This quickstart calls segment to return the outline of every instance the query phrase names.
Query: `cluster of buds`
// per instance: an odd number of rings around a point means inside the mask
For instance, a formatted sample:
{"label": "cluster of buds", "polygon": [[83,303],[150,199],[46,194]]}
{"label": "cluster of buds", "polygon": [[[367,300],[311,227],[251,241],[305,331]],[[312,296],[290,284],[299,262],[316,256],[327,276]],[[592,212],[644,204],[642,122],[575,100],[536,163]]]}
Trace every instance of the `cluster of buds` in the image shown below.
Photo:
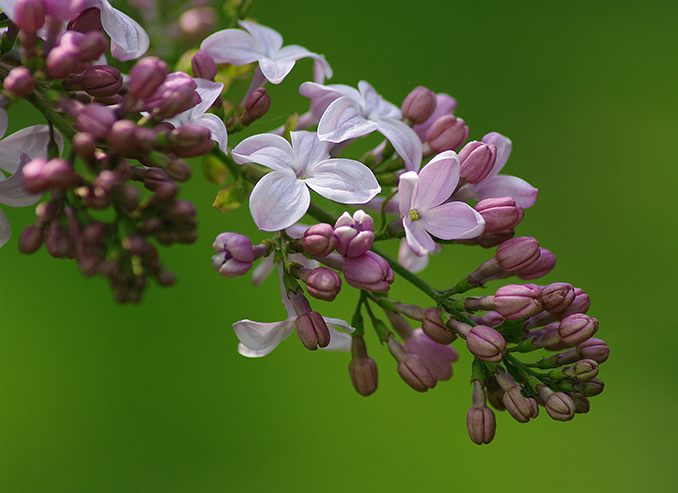
{"label": "cluster of buds", "polygon": [[[188,181],[192,173],[185,159],[202,158],[206,178],[222,186],[214,205],[224,213],[247,202],[256,227],[272,235],[255,246],[248,237],[234,232],[219,233],[214,242],[213,268],[226,279],[247,274],[258,261],[252,277],[257,285],[277,266],[286,318],[279,322],[238,321],[233,324],[241,355],[263,357],[294,331],[306,349],[350,351],[349,375],[356,392],[366,397],[378,389],[378,367],[367,351],[366,324],[395,360],[397,373],[410,388],[423,393],[450,379],[460,344],[474,357],[471,373],[473,405],[467,416],[468,433],[475,444],[489,443],[495,435],[495,410],[505,410],[522,424],[537,416],[542,405],[550,417],[563,422],[589,410],[589,399],[604,390],[597,372],[610,353],[604,341],[595,338],[599,322],[587,314],[591,302],[584,291],[564,282],[543,285],[535,283],[555,268],[555,256],[530,237],[515,235],[527,209],[535,204],[538,190],[519,178],[501,174],[511,151],[512,141],[495,131],[470,142],[471,128],[456,113],[456,99],[421,86],[414,89],[399,107],[385,100],[367,81],[356,87],[323,84],[333,73],[324,56],[295,45],[284,46],[280,34],[245,18],[251,2],[229,2],[226,10],[235,28],[209,33],[214,27],[214,9],[202,5],[183,14],[178,24],[186,42],[197,43],[176,65],[152,55],[137,61],[126,74],[105,59],[108,53],[122,62],[142,56],[151,44],[142,26],[103,0],[64,2],[54,0],[6,0],[9,27],[0,42],[0,54],[8,63],[0,65],[4,91],[0,99],[0,130],[6,129],[6,109],[23,97],[43,114],[49,125],[22,130],[0,142],[2,170],[13,176],[0,175],[0,204],[19,206],[33,205],[42,194],[50,193],[36,208],[36,221],[24,229],[18,244],[23,253],[33,253],[43,245],[52,257],[75,259],[84,276],[107,276],[117,302],[139,302],[150,275],[160,287],[174,284],[174,277],[161,263],[156,245],[191,244],[197,239],[195,207],[179,197],[179,184]],[[283,116],[284,126],[248,136],[233,146],[232,137],[261,119],[273,105],[265,83],[280,84],[301,57],[314,59],[313,81],[301,83],[299,94],[310,99],[310,110]],[[497,248],[493,256],[454,285],[436,289],[419,277],[432,255],[449,246]],[[314,311],[310,298],[332,303],[347,285],[359,295],[350,323]],[[403,303],[390,294],[397,277],[430,298],[430,307]],[[376,131],[385,139],[359,160],[341,157],[346,146]],[[356,207],[337,218],[313,202],[311,191],[327,200]],[[529,283],[501,285],[491,296],[467,296],[466,292],[512,276]],[[251,79],[246,93],[230,101],[227,94],[236,79]],[[395,260],[377,246],[392,239],[401,243]],[[5,216],[0,213],[0,247],[8,238]],[[523,355],[537,351],[555,353],[525,362]],[[69,155],[61,157],[63,137],[71,143]],[[304,215],[317,223],[302,227]]]}

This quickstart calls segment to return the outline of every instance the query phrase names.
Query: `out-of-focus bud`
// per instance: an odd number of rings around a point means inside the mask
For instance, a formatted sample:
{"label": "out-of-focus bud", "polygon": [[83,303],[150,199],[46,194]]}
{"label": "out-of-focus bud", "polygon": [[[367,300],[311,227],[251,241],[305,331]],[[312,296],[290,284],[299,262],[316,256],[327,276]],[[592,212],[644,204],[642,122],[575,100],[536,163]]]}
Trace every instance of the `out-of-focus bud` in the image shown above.
{"label": "out-of-focus bud", "polygon": [[106,139],[110,132],[113,125],[117,119],[117,117],[113,109],[108,107],[102,106],[95,104],[90,104],[79,107],[74,116],[75,120],[74,128],[81,132],[88,132],[100,139]]}
{"label": "out-of-focus bud", "polygon": [[436,107],[436,96],[432,91],[422,86],[418,86],[408,94],[401,107],[403,116],[416,124],[422,124],[432,115]]}
{"label": "out-of-focus bud", "polygon": [[475,141],[471,141],[462,148],[459,153],[460,169],[460,180],[470,183],[478,183],[484,179],[491,171],[495,163],[497,150],[495,145],[489,145],[482,142]]}
{"label": "out-of-focus bud", "polygon": [[295,321],[295,325],[299,338],[307,349],[311,350],[315,350],[319,347],[326,347],[330,341],[330,334],[327,326],[321,315],[317,312],[311,311],[298,316]]}
{"label": "out-of-focus bud", "polygon": [[265,88],[261,87],[254,90],[247,99],[245,107],[245,112],[241,119],[241,124],[245,126],[249,125],[266,114],[270,108],[271,102],[270,96],[267,92]]}
{"label": "out-of-focus bud", "polygon": [[168,74],[168,64],[156,56],[141,58],[130,70],[127,84],[129,94],[133,97],[139,99],[144,99],[149,97],[154,94],[165,80]]}
{"label": "out-of-focus bud", "polygon": [[171,118],[195,106],[201,102],[201,98],[195,90],[188,85],[180,85],[164,93],[163,96],[153,101],[144,100],[144,106],[158,119],[166,119]]}
{"label": "out-of-focus bud", "polygon": [[384,293],[388,291],[394,280],[394,274],[387,261],[370,250],[358,257],[350,257],[346,258],[343,268],[343,272],[346,282],[353,287],[370,291]]}
{"label": "out-of-focus bud", "polygon": [[363,396],[368,396],[372,394],[376,391],[378,384],[378,374],[376,364],[372,358],[368,356],[365,343],[363,337],[359,336],[353,336],[351,346],[352,359],[349,365],[349,371],[352,383],[356,391]]}
{"label": "out-of-focus bud", "polygon": [[43,0],[45,4],[46,14],[61,22],[65,21],[74,17],[78,12],[82,10],[85,2],[82,0],[72,0],[68,1],[58,0]]}
{"label": "out-of-focus bud", "polygon": [[339,254],[350,257],[358,257],[369,250],[373,243],[375,236],[373,231],[374,227],[373,218],[362,210],[358,210],[351,216],[348,212],[344,212],[336,222],[334,228],[334,233],[338,240],[336,249]]}
{"label": "out-of-focus bud", "polygon": [[330,224],[326,223],[319,223],[310,227],[304,232],[304,236],[298,241],[303,251],[314,257],[322,258],[328,255],[334,251],[338,241]]}
{"label": "out-of-focus bud", "polygon": [[609,358],[609,348],[606,343],[602,340],[594,338],[590,338],[576,346],[576,350],[582,358],[591,359],[600,364],[604,363]]}
{"label": "out-of-focus bud", "polygon": [[604,389],[604,382],[596,378],[592,378],[591,380],[585,381],[568,380],[563,382],[559,382],[559,387],[564,390],[577,392],[587,397],[593,397],[599,395]]}
{"label": "out-of-focus bud", "polygon": [[568,421],[573,418],[576,410],[575,404],[571,397],[564,392],[555,392],[542,384],[538,384],[536,389],[542,401],[544,402],[545,408],[548,414],[552,419],[560,421]]}
{"label": "out-of-focus bud", "polygon": [[514,228],[520,223],[524,216],[524,210],[519,206],[517,206],[513,198],[507,196],[505,197],[484,199],[477,203],[475,208],[485,220],[485,233],[496,233]]}
{"label": "out-of-focus bud", "polygon": [[444,115],[453,114],[457,107],[457,101],[451,96],[444,93],[438,93],[436,96],[436,104],[435,111],[423,124],[414,124],[413,129],[417,134],[422,142],[426,142],[426,133],[432,124],[439,118]]}
{"label": "out-of-focus bud", "polygon": [[494,437],[496,429],[496,419],[493,411],[486,407],[486,397],[485,392],[482,387],[482,383],[475,378],[472,382],[474,386],[472,396],[473,404],[467,414],[467,428],[469,436],[473,442],[479,445],[490,443]]}
{"label": "out-of-focus bud", "polygon": [[12,69],[5,78],[3,82],[3,86],[5,90],[12,95],[19,98],[24,98],[30,94],[35,87],[35,83],[32,74],[26,67],[20,66]]}
{"label": "out-of-focus bud", "polygon": [[218,253],[212,257],[212,266],[221,275],[228,278],[241,276],[247,273],[252,266],[254,255],[251,241],[248,237],[235,233],[226,232],[218,235],[213,244],[213,249]]}
{"label": "out-of-focus bud", "polygon": [[397,370],[400,376],[410,387],[419,392],[425,392],[432,388],[434,388],[437,382],[436,378],[432,371],[425,362],[416,355],[408,353],[393,337],[389,335],[387,342],[389,350],[398,363]]}
{"label": "out-of-focus bud", "polygon": [[96,97],[109,97],[118,94],[123,84],[123,80],[120,71],[113,67],[106,65],[100,65],[88,68],[83,72],[81,80],[82,88],[90,95]]}
{"label": "out-of-focus bud", "polygon": [[86,9],[79,13],[68,22],[67,29],[84,33],[94,31],[103,31],[103,27],[101,23],[100,14],[100,10],[94,6]]}
{"label": "out-of-focus bud", "polygon": [[468,138],[470,131],[468,127],[463,120],[452,115],[446,115],[437,119],[428,130],[426,134],[426,140],[431,149],[436,153],[459,148]]}
{"label": "out-of-focus bud", "polygon": [[128,155],[136,149],[136,133],[139,126],[134,122],[127,119],[117,120],[112,126],[111,130],[107,136],[106,141],[115,152],[124,155]]}
{"label": "out-of-focus bud", "polygon": [[72,165],[66,160],[59,158],[54,158],[47,162],[43,169],[46,178],[50,189],[55,189],[64,190],[73,187],[79,183],[80,179],[75,173]]}
{"label": "out-of-focus bud", "polygon": [[597,320],[588,316],[589,315],[575,313],[564,318],[559,325],[558,332],[563,343],[569,347],[573,347],[586,341],[596,333],[599,325]]}
{"label": "out-of-focus bud", "polygon": [[451,343],[458,337],[455,333],[447,329],[447,328],[442,322],[437,308],[433,307],[429,307],[424,312],[424,316],[422,320],[422,331],[430,338],[437,343],[446,345]]}
{"label": "out-of-focus bud", "polygon": [[16,0],[14,7],[14,15],[13,22],[22,29],[28,32],[35,33],[44,25],[46,12],[45,5],[43,0]]}
{"label": "out-of-focus bud", "polygon": [[482,325],[475,325],[466,335],[466,344],[469,351],[475,356],[483,361],[492,362],[501,362],[506,351],[506,342],[502,335],[495,329]]}
{"label": "out-of-focus bud", "polygon": [[171,131],[173,141],[170,147],[172,152],[177,156],[181,158],[188,158],[201,156],[207,154],[212,149],[214,144],[211,139],[211,133],[208,128],[197,124],[187,124],[179,127]]}
{"label": "out-of-focus bud", "polygon": [[194,77],[213,81],[218,71],[217,65],[212,57],[204,51],[197,51],[191,59],[191,64]]}
{"label": "out-of-focus bud", "polygon": [[30,193],[43,193],[49,189],[49,183],[45,171],[45,167],[48,161],[44,158],[36,158],[25,164],[22,170],[23,180],[23,188]]}
{"label": "out-of-focus bud", "polygon": [[403,347],[409,353],[419,356],[427,365],[438,381],[444,381],[449,380],[452,376],[452,363],[456,362],[459,357],[455,349],[448,345],[439,344],[431,339],[420,329],[415,329],[410,336],[403,339]]}
{"label": "out-of-focus bud", "polygon": [[539,250],[539,256],[537,260],[527,267],[516,273],[518,277],[524,280],[530,280],[543,277],[554,269],[556,264],[556,256],[548,250],[540,247]]}
{"label": "out-of-focus bud", "polygon": [[326,267],[320,267],[310,270],[302,279],[306,284],[308,293],[315,298],[327,301],[333,301],[341,290],[342,281],[338,273]]}
{"label": "out-of-focus bud", "polygon": [[572,399],[575,404],[575,413],[580,414],[584,414],[589,412],[590,408],[590,403],[588,398],[581,394],[576,392],[572,392],[568,394]]}
{"label": "out-of-focus bud", "polygon": [[25,254],[34,253],[39,249],[43,242],[43,234],[41,228],[34,225],[29,225],[21,233],[18,244],[20,252]]}
{"label": "out-of-focus bud", "polygon": [[509,272],[518,272],[528,267],[538,260],[540,255],[539,244],[535,238],[529,237],[517,237],[506,241],[500,245],[495,253],[495,258],[502,270]]}
{"label": "out-of-focus bud", "polygon": [[562,319],[569,315],[576,313],[586,313],[590,307],[591,302],[589,296],[580,288],[574,288],[575,298],[568,308],[562,312],[557,315]]}
{"label": "out-of-focus bud", "polygon": [[541,291],[539,287],[533,284],[519,285],[512,284],[500,287],[496,292],[493,299],[495,310],[504,317],[510,320],[518,320],[529,317],[538,313],[543,309],[540,302],[541,295]]}
{"label": "out-of-focus bud", "polygon": [[179,26],[182,31],[188,38],[197,40],[203,38],[214,31],[215,23],[218,16],[215,10],[210,7],[195,7],[184,12],[179,18]]}

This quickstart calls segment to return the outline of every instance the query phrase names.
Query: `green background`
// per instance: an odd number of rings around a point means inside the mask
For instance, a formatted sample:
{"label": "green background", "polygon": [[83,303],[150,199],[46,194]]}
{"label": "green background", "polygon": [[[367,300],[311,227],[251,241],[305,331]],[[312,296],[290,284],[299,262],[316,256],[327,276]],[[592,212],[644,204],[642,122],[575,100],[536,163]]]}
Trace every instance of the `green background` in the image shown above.
{"label": "green background", "polygon": [[[225,216],[210,207],[217,189],[196,174],[181,193],[199,208],[200,236],[197,244],[163,249],[161,256],[180,281],[169,290],[151,286],[139,306],[115,306],[103,278],[83,279],[73,261],[51,259],[43,249],[30,257],[17,254],[17,235],[33,218],[33,210],[4,208],[13,226],[13,238],[0,252],[0,492],[224,492],[469,491],[480,488],[514,492],[547,488],[599,492],[670,491],[678,484],[677,406],[675,288],[677,95],[676,2],[571,2],[367,1],[259,1],[252,15],[282,33],[286,44],[298,44],[326,56],[335,73],[331,82],[353,85],[367,79],[386,99],[398,104],[417,84],[454,95],[460,103],[456,114],[469,124],[473,140],[495,130],[512,138],[514,148],[504,172],[521,177],[541,190],[538,200],[516,232],[535,237],[558,256],[558,266],[543,282],[567,281],[588,291],[593,301],[590,314],[600,320],[599,336],[611,347],[611,359],[601,367],[606,391],[592,400],[592,411],[567,423],[554,422],[545,414],[524,425],[499,412],[497,435],[490,445],[479,447],[468,440],[464,418],[470,405],[469,356],[463,350],[452,380],[423,395],[412,391],[397,376],[393,360],[370,333],[367,344],[380,369],[379,391],[368,399],[357,395],[349,384],[347,353],[307,352],[294,335],[264,359],[239,357],[231,324],[243,318],[271,322],[285,317],[274,278],[254,289],[247,278],[223,280],[210,269],[211,241],[221,231],[239,231],[260,239],[245,208]],[[438,287],[450,286],[492,253],[459,245],[434,258],[424,277]],[[308,107],[296,87],[310,76],[311,62],[304,59],[280,87],[270,87],[274,107],[256,132],[281,124],[284,112]],[[325,315],[349,318],[356,295],[347,288],[333,304],[314,303]],[[397,280],[391,294],[404,301],[424,303],[424,298]],[[10,133],[22,125],[10,112]]]}

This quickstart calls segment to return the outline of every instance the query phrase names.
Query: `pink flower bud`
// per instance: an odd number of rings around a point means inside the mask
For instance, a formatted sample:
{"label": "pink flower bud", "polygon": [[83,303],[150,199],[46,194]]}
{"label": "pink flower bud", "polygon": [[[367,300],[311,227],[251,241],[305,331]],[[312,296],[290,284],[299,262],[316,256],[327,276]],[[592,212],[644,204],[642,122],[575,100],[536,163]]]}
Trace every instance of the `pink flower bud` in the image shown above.
{"label": "pink flower bud", "polygon": [[91,133],[96,137],[100,139],[105,139],[110,132],[113,125],[117,119],[115,112],[112,108],[94,104],[91,104],[80,107],[75,114],[75,122],[74,126],[78,131]]}
{"label": "pink flower bud", "polygon": [[350,257],[358,257],[370,249],[374,240],[373,226],[374,226],[372,217],[360,209],[351,216],[348,212],[344,212],[337,221],[334,227],[334,233],[338,239],[338,243],[336,249],[339,254]]}
{"label": "pink flower bud", "polygon": [[56,79],[63,79],[72,74],[80,72],[84,67],[81,61],[77,57],[76,53],[70,50],[58,46],[50,50],[45,61],[46,70],[50,77]]}
{"label": "pink flower bud", "polygon": [[43,0],[45,5],[46,13],[48,15],[59,21],[65,21],[75,16],[78,12],[82,10],[85,2],[84,0]]}
{"label": "pink flower bud", "polygon": [[576,408],[574,401],[568,395],[563,392],[553,392],[545,399],[544,399],[546,411],[552,419],[560,421],[570,421],[574,416]]}
{"label": "pink flower bud", "polygon": [[264,116],[270,108],[271,104],[271,99],[265,88],[261,87],[254,90],[247,100],[245,107],[245,113],[242,118],[241,123],[246,126],[249,125],[256,120]]}
{"label": "pink flower bud", "polygon": [[433,307],[429,307],[424,312],[424,316],[422,322],[422,331],[430,338],[434,341],[440,344],[449,344],[456,340],[457,336],[454,332],[448,330],[441,320],[437,308]]}
{"label": "pink flower bud", "polygon": [[213,244],[213,249],[219,253],[212,257],[212,266],[221,275],[228,278],[240,276],[246,274],[252,266],[254,258],[253,248],[250,240],[248,237],[235,233],[226,232],[218,235]]}
{"label": "pink flower bud", "polygon": [[522,208],[517,206],[513,198],[506,196],[507,197],[491,198],[482,200],[476,204],[475,208],[485,220],[485,233],[496,233],[511,229],[518,225],[524,216],[524,212]]}
{"label": "pink flower bud", "polygon": [[356,391],[363,396],[368,396],[372,394],[376,391],[378,384],[378,374],[376,364],[372,358],[368,356],[365,343],[363,338],[359,336],[353,336],[351,345],[352,359],[349,365],[349,371],[352,383]]}
{"label": "pink flower bud", "polygon": [[139,99],[144,99],[153,95],[163,83],[168,74],[168,64],[157,57],[145,57],[140,60],[130,69],[128,82],[127,82],[129,94],[133,97]]}
{"label": "pink flower bud", "polygon": [[530,280],[543,277],[554,269],[556,264],[556,256],[548,250],[540,247],[539,250],[539,258],[529,266],[520,270],[517,274],[517,276],[524,280]]}
{"label": "pink flower bud", "polygon": [[3,86],[6,91],[16,97],[20,98],[24,98],[30,94],[35,87],[35,83],[32,74],[26,67],[20,66],[12,69],[5,78],[3,82]]}
{"label": "pink flower bud", "polygon": [[103,31],[103,27],[101,23],[100,14],[100,10],[95,7],[90,7],[80,12],[76,15],[68,22],[67,29],[84,33],[94,31]]}
{"label": "pink flower bud", "polygon": [[170,147],[172,152],[177,156],[181,158],[188,158],[201,156],[210,152],[213,147],[213,143],[211,139],[211,133],[209,128],[196,124],[183,125],[176,129],[172,130],[171,134],[174,140]]}
{"label": "pink flower bud", "polygon": [[191,64],[194,77],[213,81],[218,71],[217,65],[212,57],[204,51],[197,51],[191,59]]}
{"label": "pink flower bud", "polygon": [[426,133],[426,140],[431,148],[436,154],[447,150],[453,150],[459,148],[468,138],[470,130],[464,121],[452,115],[446,115],[437,119],[431,126]]}
{"label": "pink flower bud", "polygon": [[314,257],[322,258],[333,252],[337,244],[337,239],[331,225],[327,223],[319,223],[310,227],[304,232],[304,236],[298,241],[303,251]]}
{"label": "pink flower bud", "polygon": [[353,287],[369,291],[384,293],[388,291],[394,280],[394,274],[387,261],[370,250],[358,257],[350,257],[346,258],[343,268],[343,272],[346,282]]}
{"label": "pink flower bud", "polygon": [[419,392],[425,392],[429,389],[435,387],[437,380],[429,366],[416,355],[408,353],[392,336],[389,336],[387,342],[389,350],[398,363],[397,370],[402,380],[415,390]]}
{"label": "pink flower bud", "polygon": [[436,96],[436,106],[434,111],[424,123],[414,125],[413,129],[417,134],[422,142],[426,142],[426,133],[432,124],[440,117],[444,115],[453,114],[457,107],[457,103],[455,99],[449,95],[444,93],[438,93]]}
{"label": "pink flower bud", "polygon": [[598,321],[594,318],[592,318],[585,314],[575,313],[564,318],[559,324],[558,332],[563,343],[570,347],[575,346],[584,342],[593,336],[598,331]]}
{"label": "pink flower bud", "polygon": [[448,345],[439,344],[431,339],[420,329],[416,329],[410,336],[404,339],[402,344],[404,348],[408,353],[415,354],[423,361],[427,364],[437,380],[442,381],[449,380],[452,376],[452,363],[456,362],[459,357],[455,349]]}
{"label": "pink flower bud", "polygon": [[341,290],[342,281],[338,273],[326,267],[318,267],[310,271],[303,279],[306,284],[308,293],[315,298],[327,301],[333,301]]}
{"label": "pink flower bud", "polygon": [[541,304],[543,309],[552,313],[560,313],[569,307],[575,298],[575,292],[573,286],[567,283],[553,283],[542,288]]}
{"label": "pink flower bud", "polygon": [[318,312],[310,311],[297,317],[295,321],[295,325],[299,338],[307,349],[311,350],[315,350],[319,347],[326,347],[330,341],[330,335],[329,330],[323,318]]}
{"label": "pink flower bud", "polygon": [[540,302],[541,294],[540,288],[534,284],[518,285],[513,284],[500,287],[496,292],[493,298],[496,311],[509,320],[518,320],[532,316],[543,310]]}
{"label": "pink flower bud", "polygon": [[118,94],[123,84],[123,80],[120,71],[113,67],[106,65],[101,65],[88,68],[82,75],[81,83],[84,90],[93,97],[108,97]]}
{"label": "pink flower bud", "polygon": [[472,406],[467,413],[467,428],[469,436],[473,442],[479,445],[488,444],[493,440],[496,430],[496,420],[494,412],[489,407],[480,407]]}
{"label": "pink flower bud", "polygon": [[35,33],[43,26],[45,21],[46,9],[43,0],[16,0],[14,7],[14,17],[13,22],[22,29],[30,33]]}
{"label": "pink flower bud", "polygon": [[218,16],[215,10],[210,7],[195,7],[184,12],[179,18],[179,26],[184,34],[191,39],[201,39],[214,31],[215,23]]}
{"label": "pink flower bud", "polygon": [[30,193],[43,193],[49,189],[49,182],[45,173],[44,169],[48,161],[44,158],[37,158],[26,163],[22,169],[23,181],[23,188]]}
{"label": "pink flower bud", "polygon": [[574,288],[575,297],[573,301],[567,309],[557,315],[561,318],[561,319],[569,315],[576,313],[586,313],[590,307],[591,302],[589,296],[580,288]]}
{"label": "pink flower bud", "polygon": [[509,272],[518,272],[532,265],[540,257],[539,243],[535,238],[529,237],[516,237],[502,243],[497,249],[495,254],[495,258],[503,270]]}
{"label": "pink flower bud", "polygon": [[43,242],[43,233],[41,229],[34,225],[29,225],[21,233],[18,244],[20,252],[25,254],[34,253],[39,249]]}
{"label": "pink flower bud", "polygon": [[68,162],[60,158],[56,158],[47,162],[42,170],[48,183],[48,189],[54,189],[65,190],[73,187],[79,183],[80,179],[75,173],[72,165]]}
{"label": "pink flower bud", "polygon": [[518,385],[515,385],[507,388],[502,396],[502,402],[513,418],[520,423],[526,423],[532,418],[538,417],[538,405],[535,400],[531,398],[527,398],[523,396]]}
{"label": "pink flower bud", "polygon": [[483,325],[475,325],[466,335],[466,344],[469,351],[475,356],[483,361],[492,362],[501,362],[506,351],[506,342],[502,335],[494,329]]}
{"label": "pink flower bud", "polygon": [[576,350],[582,358],[592,359],[598,363],[601,364],[607,360],[609,356],[609,348],[605,342],[605,341],[595,338],[589,338],[589,339],[577,345]]}
{"label": "pink flower bud", "polygon": [[580,414],[584,414],[589,412],[590,408],[590,403],[587,397],[579,393],[573,393],[575,392],[569,394],[575,404],[575,413]]}
{"label": "pink flower bud", "polygon": [[459,152],[460,170],[460,179],[469,183],[478,183],[484,179],[491,171],[495,163],[497,150],[495,146],[476,141],[472,141],[465,145]]}
{"label": "pink flower bud", "polygon": [[417,124],[422,124],[432,115],[436,107],[436,96],[432,91],[422,86],[418,86],[408,94],[401,107],[403,116],[408,119]]}

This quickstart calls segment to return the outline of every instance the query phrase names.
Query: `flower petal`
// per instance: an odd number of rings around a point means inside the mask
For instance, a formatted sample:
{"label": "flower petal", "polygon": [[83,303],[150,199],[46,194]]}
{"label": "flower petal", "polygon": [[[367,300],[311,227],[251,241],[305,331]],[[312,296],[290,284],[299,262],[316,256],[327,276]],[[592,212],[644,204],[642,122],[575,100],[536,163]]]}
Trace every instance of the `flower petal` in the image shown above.
{"label": "flower petal", "polygon": [[201,44],[201,50],[210,55],[216,63],[230,63],[237,66],[240,66],[257,61],[260,57],[264,55],[264,49],[255,40],[250,34],[239,29],[226,29],[215,33],[207,37]]}
{"label": "flower petal", "polygon": [[134,20],[122,12],[112,7],[107,0],[96,0],[100,7],[100,16],[103,29],[111,38],[111,54],[117,59],[121,61],[131,60],[139,57],[147,51],[150,45],[150,40],[148,35],[144,29]]}
{"label": "flower petal", "polygon": [[256,163],[277,171],[296,171],[298,165],[296,152],[292,148],[290,144],[287,140],[280,136],[272,134],[259,134],[247,138],[240,142],[232,151],[232,156],[235,162],[239,164],[244,164],[250,162]]}
{"label": "flower petal", "polygon": [[222,119],[216,115],[211,113],[206,113],[198,117],[195,122],[197,124],[205,127],[209,129],[211,133],[211,139],[217,142],[220,149],[226,154],[228,150],[227,148],[228,136],[226,127]]}
{"label": "flower petal", "polygon": [[460,166],[459,160],[455,151],[446,151],[437,155],[423,167],[419,173],[419,186],[417,189],[416,195],[412,197],[412,208],[418,211],[426,210],[439,205],[448,200],[455,190],[459,180]]}
{"label": "flower petal", "polygon": [[378,125],[374,122],[367,121],[361,114],[361,110],[357,102],[347,96],[342,96],[331,103],[321,118],[318,127],[318,136],[320,140],[337,143],[367,135],[377,129]]}
{"label": "flower petal", "polygon": [[257,44],[263,49],[262,53],[269,57],[273,57],[281,48],[283,44],[283,38],[278,32],[271,28],[249,21],[239,21],[239,25],[244,29],[249,32]]}
{"label": "flower petal", "polygon": [[243,355],[251,357],[258,357],[263,356],[271,352],[279,343],[290,335],[294,329],[294,319],[289,319],[281,322],[265,323],[251,321],[246,319],[237,322],[232,325],[236,335],[242,344],[248,351],[243,352],[239,351]]}
{"label": "flower petal", "polygon": [[295,64],[295,59],[275,60],[265,57],[259,57],[259,67],[264,77],[270,82],[274,84],[278,84],[282,82],[286,76],[290,73]]}
{"label": "flower petal", "polygon": [[[50,137],[50,131],[48,125],[37,125],[22,129],[5,138],[0,141],[0,168],[8,172],[13,173],[18,169],[22,154],[26,154],[32,159],[39,157],[47,157],[47,147]],[[63,148],[63,139],[60,133],[55,130],[54,137],[61,155]]]}
{"label": "flower petal", "polygon": [[21,168],[7,179],[0,181],[0,203],[6,205],[17,207],[25,207],[36,203],[41,198],[42,194],[32,194],[25,191],[22,186],[23,176]]}
{"label": "flower petal", "polygon": [[5,134],[7,130],[8,126],[8,117],[7,113],[4,109],[0,108],[0,138],[2,138]]}
{"label": "flower petal", "polygon": [[296,169],[298,175],[305,174],[306,170],[311,170],[316,163],[326,160],[330,158],[330,150],[334,143],[321,141],[315,132],[301,131],[290,133],[291,143],[300,167]]}
{"label": "flower petal", "polygon": [[368,113],[367,119],[382,118],[387,118],[398,119],[402,118],[402,112],[397,106],[383,99],[369,83],[365,81],[359,81],[358,86],[364,106],[365,111]]}
{"label": "flower petal", "polygon": [[430,233],[436,237],[445,240],[449,240],[475,238],[483,233],[485,222],[481,215],[466,203],[460,202],[449,202],[429,210],[420,212],[420,218],[417,222]]}
{"label": "flower petal", "polygon": [[492,170],[486,178],[486,179],[497,175],[502,169],[508,160],[512,147],[511,140],[504,136],[496,132],[492,132],[487,134],[482,138],[482,142],[489,145],[495,145],[497,149],[495,163]]}
{"label": "flower petal", "polygon": [[317,163],[310,172],[310,176],[306,178],[305,183],[313,190],[324,197],[339,203],[350,204],[362,204],[368,202],[382,190],[372,171],[362,163],[354,160],[337,158]]}
{"label": "flower petal", "polygon": [[258,228],[264,231],[276,231],[281,230],[292,225],[302,218],[307,211],[310,204],[310,194],[305,184],[289,171],[275,171],[266,175],[258,181],[251,193],[249,203],[251,215]]}
{"label": "flower petal", "polygon": [[513,198],[518,206],[525,208],[531,207],[537,201],[538,190],[525,181],[517,177],[506,175],[498,175],[490,178],[486,178],[482,182],[475,185],[475,192],[479,200],[490,198],[495,198],[505,196],[509,196]]}
{"label": "flower petal", "polygon": [[390,141],[398,155],[402,157],[405,163],[406,169],[417,171],[420,166],[422,158],[422,145],[420,140],[416,133],[407,125],[401,121],[390,118],[374,118],[373,116],[372,121],[376,122],[378,126],[378,131]]}
{"label": "flower petal", "polygon": [[10,240],[11,236],[11,231],[9,223],[3,211],[0,208],[0,248]]}
{"label": "flower petal", "polygon": [[412,249],[408,245],[407,241],[404,237],[400,243],[398,255],[398,260],[401,265],[408,270],[413,273],[421,272],[425,269],[429,262],[429,255],[420,256],[416,255]]}
{"label": "flower petal", "polygon": [[414,253],[419,256],[425,255],[431,252],[435,249],[435,243],[426,230],[422,227],[421,220],[416,221],[412,221],[408,215],[403,220],[403,225],[405,230],[407,243]]}
{"label": "flower petal", "polygon": [[329,351],[339,351],[350,352],[351,350],[352,337],[347,333],[338,331],[330,324],[330,320],[339,320],[337,319],[330,319],[323,317],[327,324],[330,335],[330,341],[328,345],[322,348],[323,349]]}
{"label": "flower petal", "polygon": [[400,214],[404,217],[409,217],[412,206],[412,197],[419,182],[419,177],[415,171],[409,171],[401,174],[399,177],[398,193],[399,199],[399,208]]}

